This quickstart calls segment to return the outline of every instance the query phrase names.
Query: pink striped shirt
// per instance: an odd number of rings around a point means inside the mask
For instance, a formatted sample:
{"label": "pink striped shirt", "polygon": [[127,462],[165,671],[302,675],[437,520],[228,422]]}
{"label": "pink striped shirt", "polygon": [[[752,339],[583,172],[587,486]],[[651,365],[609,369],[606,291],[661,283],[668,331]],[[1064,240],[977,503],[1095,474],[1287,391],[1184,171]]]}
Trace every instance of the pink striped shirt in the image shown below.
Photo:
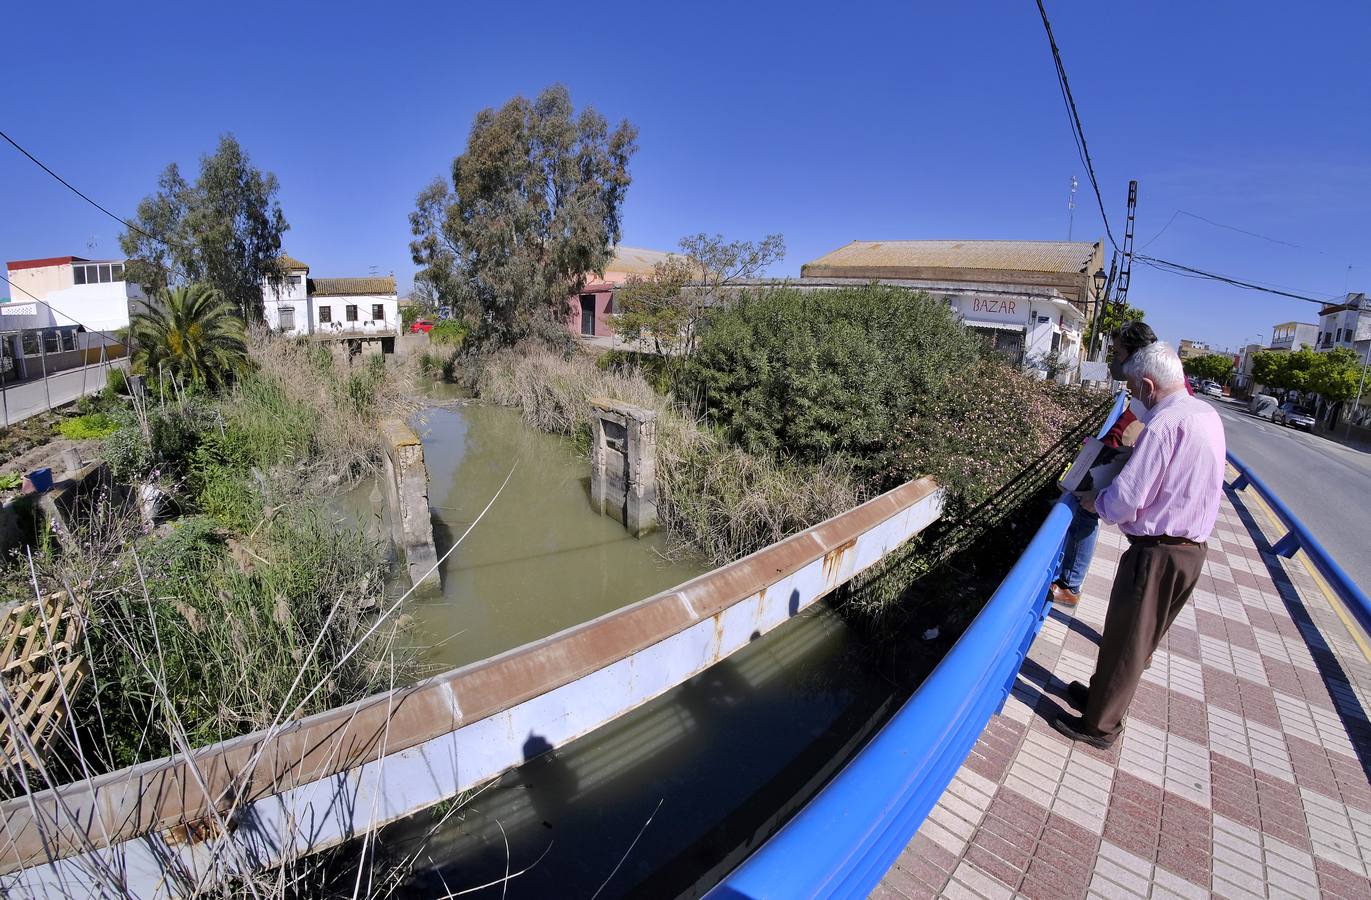
{"label": "pink striped shirt", "polygon": [[1131,457],[1115,480],[1096,497],[1095,508],[1102,520],[1118,525],[1125,534],[1137,536],[1169,536],[1185,538],[1202,543],[1208,539],[1217,518],[1225,467],[1225,434],[1219,414],[1206,402],[1182,392],[1169,396],[1152,409]]}

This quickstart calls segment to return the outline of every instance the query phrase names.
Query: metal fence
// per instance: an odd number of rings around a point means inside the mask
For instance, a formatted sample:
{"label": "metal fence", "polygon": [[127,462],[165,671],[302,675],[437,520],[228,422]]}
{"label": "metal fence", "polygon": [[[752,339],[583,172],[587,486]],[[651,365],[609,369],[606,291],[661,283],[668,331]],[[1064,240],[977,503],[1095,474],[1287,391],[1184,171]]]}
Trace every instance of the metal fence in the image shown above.
{"label": "metal fence", "polygon": [[1327,581],[1355,618],[1364,632],[1371,636],[1371,602],[1364,591],[1350,578],[1278,496],[1236,456],[1230,452],[1226,455],[1229,462],[1240,474],[1230,485],[1236,491],[1251,486],[1272,509],[1288,532],[1272,547],[1274,553],[1285,558],[1291,558],[1297,550],[1303,549],[1314,566]]}
{"label": "metal fence", "polygon": [[[923,684],[861,752],[784,827],[718,885],[709,895],[714,898],[866,897],[902,851],[948,785],[992,715],[1001,708],[1047,612],[1047,588],[1056,571],[1076,504],[1065,498],[1055,503],[1036,535],[979,614]],[[1121,414],[1128,400],[1121,391],[1099,434],[1101,438]]]}

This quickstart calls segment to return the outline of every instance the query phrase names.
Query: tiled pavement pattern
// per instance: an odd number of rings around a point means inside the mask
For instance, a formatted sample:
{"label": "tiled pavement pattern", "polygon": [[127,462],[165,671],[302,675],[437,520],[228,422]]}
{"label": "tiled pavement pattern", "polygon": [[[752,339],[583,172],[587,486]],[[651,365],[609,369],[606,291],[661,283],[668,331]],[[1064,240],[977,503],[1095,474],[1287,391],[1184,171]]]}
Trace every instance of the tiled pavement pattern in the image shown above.
{"label": "tiled pavement pattern", "polygon": [[1051,611],[1001,715],[993,717],[946,793],[872,896],[885,898],[952,897],[1010,898],[1147,897],[1371,897],[1371,792],[1366,765],[1371,762],[1371,664],[1299,557],[1281,561],[1269,549],[1280,535],[1254,491],[1227,491],[1199,587],[1158,651],[1132,705],[1123,738],[1106,753],[1069,742],[1047,724],[1058,708],[1067,708],[1065,684],[1091,675],[1113,574],[1126,543],[1116,528],[1104,526],[1081,603],[1075,614]]}

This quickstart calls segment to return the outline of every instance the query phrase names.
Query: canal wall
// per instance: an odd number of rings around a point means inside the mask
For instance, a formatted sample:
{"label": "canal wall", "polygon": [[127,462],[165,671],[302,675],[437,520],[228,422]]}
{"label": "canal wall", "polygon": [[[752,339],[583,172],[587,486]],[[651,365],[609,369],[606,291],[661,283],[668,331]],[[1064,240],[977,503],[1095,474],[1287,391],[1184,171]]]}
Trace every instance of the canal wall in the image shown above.
{"label": "canal wall", "polygon": [[923,530],[941,514],[944,491],[926,477],[905,485],[730,565],[566,631],[408,687],[242,738],[0,804],[5,827],[0,846],[0,888],[18,896],[92,890],[113,872],[122,872],[123,888],[136,897],[160,894],[247,866],[266,867],[324,849],[430,806],[588,733],[675,687],[795,616]]}

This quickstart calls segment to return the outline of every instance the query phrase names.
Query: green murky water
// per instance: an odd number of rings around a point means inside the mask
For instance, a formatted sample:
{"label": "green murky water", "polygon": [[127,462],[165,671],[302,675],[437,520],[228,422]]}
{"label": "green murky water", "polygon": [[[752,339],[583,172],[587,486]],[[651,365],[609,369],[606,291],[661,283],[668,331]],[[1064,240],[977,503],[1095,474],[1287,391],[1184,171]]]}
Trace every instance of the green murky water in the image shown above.
{"label": "green murky water", "polygon": [[[526,427],[515,410],[477,405],[427,408],[411,421],[423,440],[436,545],[440,558],[460,539],[441,567],[442,595],[413,601],[406,611],[416,620],[415,639],[422,647],[423,662],[438,670],[471,663],[584,622],[683,582],[705,570],[699,560],[666,560],[664,535],[633,539],[618,522],[593,512],[589,504],[589,462],[564,439]],[[466,533],[508,476],[508,483],[483,518]]]}

